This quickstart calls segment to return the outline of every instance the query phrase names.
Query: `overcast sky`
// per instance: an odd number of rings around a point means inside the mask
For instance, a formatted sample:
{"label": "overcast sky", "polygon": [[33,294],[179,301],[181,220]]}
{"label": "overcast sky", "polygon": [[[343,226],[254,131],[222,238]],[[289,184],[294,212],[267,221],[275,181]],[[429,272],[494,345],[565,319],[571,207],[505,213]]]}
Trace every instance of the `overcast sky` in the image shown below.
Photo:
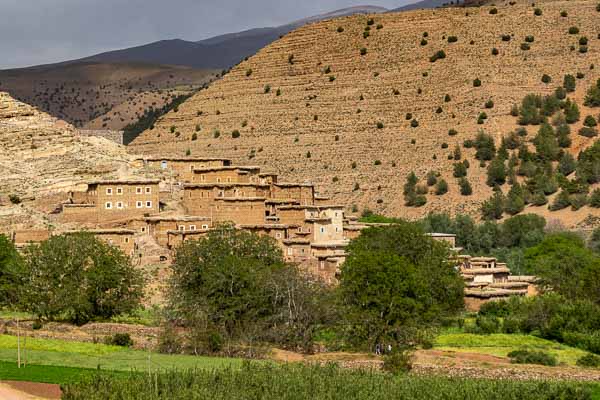
{"label": "overcast sky", "polygon": [[297,19],[346,7],[365,4],[393,8],[417,1],[412,0],[242,0],[0,0],[0,69],[27,66],[62,61],[92,55],[100,52],[140,45],[163,39],[179,38],[189,40],[199,40],[221,34],[258,27],[282,25]]}

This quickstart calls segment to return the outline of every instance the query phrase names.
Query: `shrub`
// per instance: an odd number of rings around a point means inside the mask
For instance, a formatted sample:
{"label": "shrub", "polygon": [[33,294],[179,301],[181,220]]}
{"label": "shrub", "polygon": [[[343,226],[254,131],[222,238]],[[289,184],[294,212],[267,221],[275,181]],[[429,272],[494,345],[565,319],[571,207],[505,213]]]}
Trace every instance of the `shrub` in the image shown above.
{"label": "shrub", "polygon": [[377,30],[379,30],[383,28],[383,25],[382,24],[378,24],[376,27]]}
{"label": "shrub", "polygon": [[568,15],[567,11],[564,11],[564,10],[560,12],[561,17],[567,17]]}
{"label": "shrub", "polygon": [[428,41],[426,39],[422,38],[420,44],[422,46],[424,46],[428,44]]}
{"label": "shrub", "polygon": [[407,120],[411,120],[413,117],[412,113],[408,113],[405,115],[405,119]]}
{"label": "shrub", "polygon": [[377,129],[382,129],[384,128],[384,124],[381,122],[377,122]]}
{"label": "shrub", "polygon": [[240,133],[238,129],[232,131],[232,138],[238,138],[240,137]]}
{"label": "shrub", "polygon": [[375,19],[372,18],[368,19],[367,24],[368,26],[372,26],[374,24],[374,20]]}
{"label": "shrub", "polygon": [[511,36],[508,34],[505,34],[501,35],[502,42],[503,41],[507,42],[511,40]]}
{"label": "shrub", "polygon": [[381,165],[381,161],[379,160],[375,160],[374,163],[375,166],[377,166]]}
{"label": "shrub", "polygon": [[527,51],[530,50],[530,45],[527,43],[522,43],[520,46],[521,50]]}
{"label": "shrub", "polygon": [[415,119],[413,119],[410,124],[411,126],[411,127],[415,128],[419,126],[419,124],[417,120]]}
{"label": "shrub", "polygon": [[593,116],[589,115],[585,117],[584,124],[584,125],[588,127],[595,127],[597,126],[597,122],[595,118]]}
{"label": "shrub", "polygon": [[252,75],[253,71],[252,69],[248,69],[246,72],[246,77],[250,77]]}
{"label": "shrub", "polygon": [[108,336],[105,340],[106,344],[124,347],[129,347],[133,346],[134,343],[132,339],[129,334],[130,333],[116,333],[112,336]]}
{"label": "shrub", "polygon": [[534,41],[534,36],[530,35],[529,35],[525,37],[525,42],[529,43],[533,43]]}
{"label": "shrub", "polygon": [[600,189],[595,189],[591,194],[589,200],[589,205],[592,207],[596,208],[600,208]]}
{"label": "shrub", "polygon": [[383,370],[396,375],[408,372],[412,369],[412,352],[408,349],[401,349],[399,350],[392,351],[392,353],[384,356],[382,368]]}
{"label": "shrub", "polygon": [[584,46],[586,46],[588,43],[588,38],[584,36],[582,37],[580,37],[579,41],[579,45]]}
{"label": "shrub", "polygon": [[[484,108],[490,109],[494,107],[494,103],[491,99],[487,101],[484,106],[486,107]],[[487,118],[487,115],[484,117]]]}
{"label": "shrub", "polygon": [[472,189],[471,185],[468,180],[464,177],[459,179],[460,193],[464,196],[468,196],[472,194]]}
{"label": "shrub", "polygon": [[447,40],[449,44],[450,43],[454,43],[458,41],[458,40],[457,36],[449,36]]}
{"label": "shrub", "polygon": [[365,55],[367,54],[367,49],[363,47],[363,48],[360,49],[360,55],[364,56]]}
{"label": "shrub", "polygon": [[365,39],[369,37],[370,36],[370,32],[366,30],[363,33],[363,38]]}
{"label": "shrub", "polygon": [[459,178],[464,177],[467,175],[467,169],[464,163],[460,162],[459,163],[455,163],[453,166],[453,175],[455,178]]}
{"label": "shrub", "polygon": [[592,86],[587,92],[585,97],[584,104],[585,105],[589,107],[600,107],[600,80],[599,78],[595,85]]}
{"label": "shrub", "polygon": [[[281,96],[282,92],[280,88],[278,88],[276,92],[276,96],[279,96],[277,97]],[[334,79],[335,81],[335,78]],[[330,80],[331,82],[331,79]]]}
{"label": "shrub", "polygon": [[430,57],[430,62],[435,62],[439,59],[443,59],[446,58],[446,53],[442,50],[440,50]]}
{"label": "shrub", "polygon": [[580,46],[579,51],[579,52],[583,54],[583,53],[587,53],[588,51],[588,47],[586,46]]}
{"label": "shrub", "polygon": [[576,78],[572,75],[568,74],[564,76],[563,86],[564,88],[567,92],[574,92],[576,88]]}
{"label": "shrub", "polygon": [[448,135],[450,136],[454,136],[458,134],[458,133],[455,129],[451,129],[448,131]]}
{"label": "shrub", "polygon": [[193,141],[196,141],[198,137],[196,133],[193,133],[191,137],[192,142]]}
{"label": "shrub", "polygon": [[337,32],[340,33],[344,32],[344,28],[340,26],[337,28]]}
{"label": "shrub", "polygon": [[567,191],[562,190],[557,196],[554,200],[554,202],[548,207],[552,211],[557,211],[565,208],[571,205],[571,200],[569,195]]}
{"label": "shrub", "polygon": [[444,149],[448,148],[448,144],[444,142],[444,143],[441,144],[441,148]]}
{"label": "shrub", "polygon": [[588,127],[582,127],[578,132],[579,135],[590,138],[598,135],[598,131],[594,128]]}
{"label": "shrub", "polygon": [[480,79],[478,78],[477,78],[473,80],[473,86],[476,87],[480,87],[482,83]]}
{"label": "shrub", "polygon": [[550,83],[552,80],[550,76],[546,74],[544,74],[541,79],[542,82],[546,84]]}
{"label": "shrub", "polygon": [[448,192],[448,186],[447,182],[443,179],[440,179],[437,183],[435,189],[435,194],[438,195],[442,195]]}
{"label": "shrub", "polygon": [[512,363],[523,364],[536,364],[548,366],[556,366],[558,362],[555,356],[549,353],[541,351],[521,350],[514,350],[507,355],[511,360]]}
{"label": "shrub", "polygon": [[534,15],[539,16],[543,15],[542,14],[542,10],[539,8],[535,8],[534,13]]}
{"label": "shrub", "polygon": [[269,93],[271,89],[270,84],[269,86],[268,84],[264,86],[264,92],[265,94]]}
{"label": "shrub", "polygon": [[9,200],[12,204],[17,205],[21,203],[22,201],[20,197],[18,195],[14,194],[11,194],[7,197],[9,197]]}
{"label": "shrub", "polygon": [[578,27],[573,26],[569,28],[568,33],[572,35],[580,34],[578,33],[580,32]]}
{"label": "shrub", "polygon": [[492,48],[491,52],[492,56],[493,54],[494,56],[499,54],[499,52],[497,48]]}
{"label": "shrub", "polygon": [[434,171],[429,171],[426,177],[427,185],[430,186],[434,186],[437,182],[437,173]]}
{"label": "shrub", "polygon": [[583,367],[600,368],[600,356],[593,354],[586,354],[586,355],[579,358],[576,362],[577,365]]}

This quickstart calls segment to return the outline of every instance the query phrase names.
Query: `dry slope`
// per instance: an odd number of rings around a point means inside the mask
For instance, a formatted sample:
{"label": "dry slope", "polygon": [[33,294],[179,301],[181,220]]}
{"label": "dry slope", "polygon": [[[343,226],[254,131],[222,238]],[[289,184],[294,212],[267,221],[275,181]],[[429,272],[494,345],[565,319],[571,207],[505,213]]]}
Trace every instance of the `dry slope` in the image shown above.
{"label": "dry slope", "polygon": [[[596,2],[579,0],[541,3],[542,15],[536,15],[531,5],[498,6],[497,13],[491,13],[491,7],[438,9],[370,16],[355,16],[316,23],[294,31],[235,68],[220,81],[191,98],[175,112],[168,113],[154,128],[143,133],[131,146],[132,151],[149,153],[168,152],[182,154],[190,148],[192,155],[229,156],[240,162],[268,165],[291,180],[313,179],[321,191],[348,205],[352,204],[392,215],[415,217],[431,210],[476,213],[482,200],[491,196],[491,189],[485,185],[485,169],[472,161],[469,176],[475,195],[466,197],[460,195],[448,156],[455,146],[475,137],[478,130],[483,129],[498,139],[516,128],[516,119],[510,115],[511,106],[529,93],[549,94],[561,83],[565,74],[585,73],[571,97],[581,105],[584,92],[599,76],[600,54],[600,12],[596,12]],[[405,208],[402,192],[406,176],[412,170],[421,178],[430,170],[439,171],[451,185],[448,194],[439,197],[430,192],[427,205],[420,208]],[[571,151],[575,154],[592,141],[574,134]],[[582,36],[589,38],[588,51],[580,54],[578,40]],[[521,45],[529,35],[535,36],[529,50],[522,50]],[[443,49],[447,57],[430,63],[430,57]],[[478,115],[483,110],[489,117],[483,125],[477,124]],[[567,34],[570,26],[579,27],[580,35]],[[472,160],[474,149],[463,149],[462,154]],[[553,79],[549,85],[540,80],[546,73]],[[418,121],[418,127],[412,127],[408,112]],[[491,98],[494,108],[484,110],[484,105]],[[582,117],[594,111],[582,107]],[[457,42],[448,43],[448,36],[456,36]],[[447,135],[450,128],[459,132],[454,136]],[[511,35],[510,41],[502,41],[502,35]],[[474,87],[475,78],[481,81],[481,87]],[[374,24],[369,26],[368,19],[374,17]],[[363,33],[368,25],[370,30],[368,36]],[[530,128],[530,139],[535,132]]]}
{"label": "dry slope", "polygon": [[[64,193],[91,179],[106,176],[118,176],[126,171],[127,163],[130,158],[123,147],[104,139],[92,137],[81,137],[72,126],[11,97],[6,93],[0,92],[0,168],[2,175],[0,182],[0,231],[12,227],[22,227],[41,224],[43,218],[37,211],[51,212],[53,205],[53,197],[65,197]],[[25,204],[15,205],[17,198],[21,199]],[[34,208],[28,208],[32,203]]]}

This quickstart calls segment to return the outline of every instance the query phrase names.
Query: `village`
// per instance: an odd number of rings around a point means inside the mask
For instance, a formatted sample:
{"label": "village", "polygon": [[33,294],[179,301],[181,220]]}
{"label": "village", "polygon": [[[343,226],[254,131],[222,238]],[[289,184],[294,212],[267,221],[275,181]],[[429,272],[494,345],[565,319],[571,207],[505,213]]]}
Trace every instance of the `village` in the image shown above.
{"label": "village", "polygon": [[[227,158],[188,157],[137,157],[130,162],[132,170],[143,171],[152,178],[132,178],[88,181],[85,190],[72,190],[54,213],[61,229],[47,230],[16,230],[9,234],[17,248],[47,239],[52,235],[85,231],[121,249],[138,267],[170,263],[175,249],[183,242],[202,238],[218,224],[233,223],[236,228],[271,237],[278,243],[287,262],[297,264],[301,270],[334,286],[346,256],[346,248],[351,240],[359,236],[362,230],[378,224],[360,222],[356,216],[345,215],[345,205],[331,203],[330,199],[320,195],[312,184],[280,182],[277,174],[262,171],[258,166],[236,166]],[[456,247],[455,234],[431,233],[433,239],[446,242],[454,255],[451,261],[461,273],[465,281],[465,301],[467,309],[476,311],[484,302],[514,296],[528,296],[536,294],[534,276],[512,276],[508,266],[490,257],[473,257],[463,254],[461,248]]]}

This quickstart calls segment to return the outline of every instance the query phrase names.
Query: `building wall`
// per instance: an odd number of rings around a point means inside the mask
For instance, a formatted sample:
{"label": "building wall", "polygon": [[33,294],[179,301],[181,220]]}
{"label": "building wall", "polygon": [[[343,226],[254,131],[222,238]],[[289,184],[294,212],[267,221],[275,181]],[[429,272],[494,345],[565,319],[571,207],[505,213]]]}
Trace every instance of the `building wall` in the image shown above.
{"label": "building wall", "polygon": [[189,215],[210,216],[214,209],[215,201],[222,198],[266,197],[268,194],[268,187],[259,186],[237,185],[228,185],[209,187],[199,187],[189,186],[184,188],[183,201],[183,205]]}
{"label": "building wall", "polygon": [[239,224],[265,224],[265,214],[264,199],[250,200],[229,201],[224,199],[215,199],[214,206],[211,215],[215,223],[220,222],[225,222],[230,221]]}
{"label": "building wall", "polygon": [[193,182],[196,183],[260,183],[260,180],[258,176],[258,170],[248,170],[238,168],[234,169],[215,170],[205,171],[196,171],[193,177]]}
{"label": "building wall", "polygon": [[98,211],[95,205],[91,204],[89,205],[63,205],[61,216],[60,215],[61,222],[68,223],[78,223],[83,224],[98,223]]}
{"label": "building wall", "polygon": [[271,194],[272,198],[283,199],[291,199],[296,200],[302,205],[314,205],[314,188],[311,186],[305,186],[301,185],[295,186],[284,185],[282,186],[275,184],[272,187]]}
{"label": "building wall", "polygon": [[194,178],[194,169],[214,167],[220,167],[229,163],[225,160],[185,160],[149,160],[144,163],[148,168],[172,171],[182,182],[192,182]]}
{"label": "building wall", "polygon": [[100,233],[92,232],[97,239],[119,248],[122,252],[128,256],[132,256],[134,252],[135,248],[135,242],[133,233]]}
{"label": "building wall", "polygon": [[90,191],[95,194],[99,220],[101,221],[139,217],[147,215],[155,214],[159,212],[159,185],[156,183],[122,184],[105,184],[103,183],[98,185]]}
{"label": "building wall", "polygon": [[24,245],[30,243],[38,243],[49,239],[50,235],[50,230],[21,230],[13,232],[12,237],[13,242],[17,245]]}

